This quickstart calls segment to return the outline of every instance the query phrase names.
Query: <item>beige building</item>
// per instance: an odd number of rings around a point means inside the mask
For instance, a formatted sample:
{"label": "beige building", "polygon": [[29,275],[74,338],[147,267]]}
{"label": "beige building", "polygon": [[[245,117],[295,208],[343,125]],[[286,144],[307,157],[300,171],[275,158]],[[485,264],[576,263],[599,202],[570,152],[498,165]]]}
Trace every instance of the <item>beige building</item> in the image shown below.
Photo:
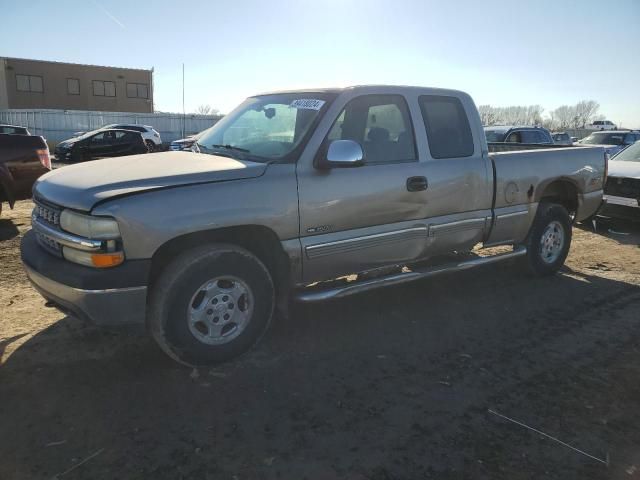
{"label": "beige building", "polygon": [[0,57],[0,109],[55,109],[153,113],[153,70],[123,68],[76,64],[47,61]]}

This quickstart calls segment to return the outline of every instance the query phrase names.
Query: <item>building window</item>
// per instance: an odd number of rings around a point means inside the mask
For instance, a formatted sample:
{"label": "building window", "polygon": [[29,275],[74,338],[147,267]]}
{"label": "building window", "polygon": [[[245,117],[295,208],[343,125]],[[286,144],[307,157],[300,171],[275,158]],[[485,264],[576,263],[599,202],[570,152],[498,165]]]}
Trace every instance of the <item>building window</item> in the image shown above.
{"label": "building window", "polygon": [[116,97],[116,90],[115,83],[111,81],[97,81],[92,81],[93,89],[93,95],[97,96]]}
{"label": "building window", "polygon": [[68,94],[73,95],[79,95],[80,93],[80,88],[79,79],[71,78],[67,78],[67,90]]}
{"label": "building window", "polygon": [[131,83],[127,83],[127,97],[132,98],[141,98],[148,99],[148,84]]}
{"label": "building window", "polygon": [[29,92],[34,92],[43,93],[43,80],[41,76],[28,75],[16,74],[16,87],[18,91]]}

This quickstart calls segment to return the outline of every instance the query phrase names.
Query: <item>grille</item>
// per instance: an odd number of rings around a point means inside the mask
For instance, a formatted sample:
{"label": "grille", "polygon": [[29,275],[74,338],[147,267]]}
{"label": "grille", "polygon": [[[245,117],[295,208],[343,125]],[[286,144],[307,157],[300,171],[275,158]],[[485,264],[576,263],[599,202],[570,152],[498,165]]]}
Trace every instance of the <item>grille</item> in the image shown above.
{"label": "grille", "polygon": [[613,177],[608,177],[607,182],[605,186],[604,193],[610,195],[629,198],[640,199],[640,179]]}
{"label": "grille", "polygon": [[58,208],[49,204],[45,203],[42,200],[38,199],[35,200],[34,215],[52,225],[58,226],[60,222],[60,214],[61,210]]}
{"label": "grille", "polygon": [[[59,226],[61,209],[58,207],[47,202],[40,198],[34,196],[35,207],[31,216],[50,225],[57,227]],[[62,256],[62,246],[56,241],[50,237],[34,229],[35,231],[38,244],[48,252],[60,257]]]}

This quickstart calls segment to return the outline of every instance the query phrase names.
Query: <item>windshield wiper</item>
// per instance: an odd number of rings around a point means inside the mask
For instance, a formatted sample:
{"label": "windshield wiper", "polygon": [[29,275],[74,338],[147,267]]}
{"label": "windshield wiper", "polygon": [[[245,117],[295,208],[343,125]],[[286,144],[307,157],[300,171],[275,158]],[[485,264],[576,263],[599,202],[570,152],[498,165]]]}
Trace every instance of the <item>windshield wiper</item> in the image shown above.
{"label": "windshield wiper", "polygon": [[237,151],[245,153],[250,153],[250,150],[235,146],[228,144],[222,145],[224,144],[214,144],[210,147],[217,148],[224,148],[224,149]]}

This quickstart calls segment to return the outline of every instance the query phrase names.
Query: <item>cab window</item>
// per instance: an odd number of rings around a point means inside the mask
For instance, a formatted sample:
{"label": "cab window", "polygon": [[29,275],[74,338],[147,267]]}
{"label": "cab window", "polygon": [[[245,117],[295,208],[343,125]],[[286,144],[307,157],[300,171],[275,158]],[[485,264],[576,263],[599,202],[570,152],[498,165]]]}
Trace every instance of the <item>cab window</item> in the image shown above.
{"label": "cab window", "polygon": [[363,95],[352,100],[347,104],[334,123],[327,137],[328,141],[343,139],[354,140],[362,145],[365,155],[365,164],[379,164],[416,161],[415,142],[409,112],[405,99],[400,95]]}
{"label": "cab window", "polygon": [[436,159],[467,157],[473,155],[474,151],[473,139],[468,119],[461,101],[456,97],[432,95],[419,96],[419,102],[426,130],[431,156]]}

